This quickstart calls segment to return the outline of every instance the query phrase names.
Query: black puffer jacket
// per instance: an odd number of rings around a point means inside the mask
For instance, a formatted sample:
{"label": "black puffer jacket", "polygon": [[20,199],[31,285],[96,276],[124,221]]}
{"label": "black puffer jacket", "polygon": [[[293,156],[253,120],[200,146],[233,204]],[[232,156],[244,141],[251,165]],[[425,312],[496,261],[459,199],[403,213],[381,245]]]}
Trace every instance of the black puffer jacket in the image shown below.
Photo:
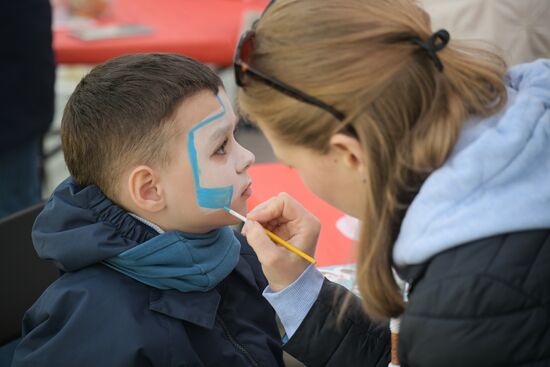
{"label": "black puffer jacket", "polygon": [[[413,281],[409,302],[402,320],[399,344],[399,354],[403,367],[546,366],[550,366],[550,229],[506,234],[472,242],[438,254],[423,266],[401,269],[401,275]],[[340,302],[345,296],[340,287],[325,280],[320,296],[299,328],[285,347],[288,352],[310,366],[388,366],[389,336],[387,331],[374,327],[363,313],[359,312],[360,299],[352,298],[352,312],[346,312],[345,324],[339,329],[333,325],[339,307],[332,302],[336,297]]]}
{"label": "black puffer jacket", "polygon": [[[320,294],[304,320],[283,349],[307,366],[333,366],[338,367],[351,366],[374,367],[387,367],[389,362],[390,348],[390,336],[387,324],[377,324],[372,322],[363,311],[361,301],[342,286],[325,279]],[[341,315],[340,312],[348,297],[350,302],[346,305],[345,313]]]}

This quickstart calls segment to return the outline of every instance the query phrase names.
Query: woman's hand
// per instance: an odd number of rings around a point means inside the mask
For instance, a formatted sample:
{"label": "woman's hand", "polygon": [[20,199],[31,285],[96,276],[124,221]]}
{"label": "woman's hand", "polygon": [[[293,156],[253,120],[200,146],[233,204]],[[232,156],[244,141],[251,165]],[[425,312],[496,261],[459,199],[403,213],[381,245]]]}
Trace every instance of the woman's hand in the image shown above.
{"label": "woman's hand", "polygon": [[313,257],[320,230],[320,224],[317,218],[310,213],[300,204],[285,192],[278,195],[255,207],[247,216],[247,221],[243,227],[242,232],[256,253],[262,266],[265,275],[273,291],[277,292],[285,288],[297,279],[309,265],[307,261],[281,246],[271,241],[264,231],[262,226],[276,234],[288,242]]}

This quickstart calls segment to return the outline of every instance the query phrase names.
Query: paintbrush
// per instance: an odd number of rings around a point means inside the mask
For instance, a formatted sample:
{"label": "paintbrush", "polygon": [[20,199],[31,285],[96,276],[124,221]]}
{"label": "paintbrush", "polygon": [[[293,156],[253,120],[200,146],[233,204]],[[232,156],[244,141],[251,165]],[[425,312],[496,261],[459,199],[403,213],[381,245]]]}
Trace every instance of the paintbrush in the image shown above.
{"label": "paintbrush", "polygon": [[[275,234],[267,229],[264,228],[265,233],[267,234],[269,238],[278,244],[284,247],[290,251],[296,254],[312,264],[316,264],[316,260],[302,251],[297,248]],[[231,209],[227,207],[223,207],[227,212],[232,215],[244,222],[246,222],[247,218]]]}

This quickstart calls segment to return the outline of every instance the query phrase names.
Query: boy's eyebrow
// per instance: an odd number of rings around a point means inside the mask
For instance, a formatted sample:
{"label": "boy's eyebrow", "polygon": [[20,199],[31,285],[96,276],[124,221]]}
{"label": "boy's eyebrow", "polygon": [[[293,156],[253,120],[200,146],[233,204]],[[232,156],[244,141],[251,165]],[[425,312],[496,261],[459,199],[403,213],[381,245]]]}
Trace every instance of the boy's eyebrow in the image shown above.
{"label": "boy's eyebrow", "polygon": [[210,137],[211,141],[217,141],[224,137],[231,131],[234,129],[234,124],[230,124],[232,125],[224,125],[221,127],[215,130]]}

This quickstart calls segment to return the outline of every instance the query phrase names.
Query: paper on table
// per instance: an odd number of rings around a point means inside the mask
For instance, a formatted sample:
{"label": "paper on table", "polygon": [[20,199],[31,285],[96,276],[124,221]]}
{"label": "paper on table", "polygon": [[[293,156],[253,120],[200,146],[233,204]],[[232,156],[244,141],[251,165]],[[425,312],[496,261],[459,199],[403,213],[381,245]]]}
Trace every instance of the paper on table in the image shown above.
{"label": "paper on table", "polygon": [[335,283],[337,283],[347,288],[351,291],[356,295],[359,296],[359,291],[356,284],[356,264],[344,264],[318,268],[319,271],[329,280]]}
{"label": "paper on table", "polygon": [[79,29],[75,29],[70,32],[71,36],[84,41],[91,41],[126,37],[137,36],[151,33],[153,31],[150,27],[140,24],[114,24],[116,25],[96,26]]}

